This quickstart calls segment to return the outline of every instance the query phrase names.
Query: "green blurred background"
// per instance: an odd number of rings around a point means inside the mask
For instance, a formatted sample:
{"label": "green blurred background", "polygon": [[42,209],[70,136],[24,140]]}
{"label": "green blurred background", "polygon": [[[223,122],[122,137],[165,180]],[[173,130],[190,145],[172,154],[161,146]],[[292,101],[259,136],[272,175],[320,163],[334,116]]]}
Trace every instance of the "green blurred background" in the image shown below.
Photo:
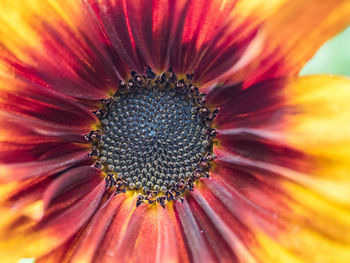
{"label": "green blurred background", "polygon": [[350,76],[350,26],[347,29],[335,37],[324,44],[310,61],[306,65],[300,73],[300,75],[319,74],[326,74],[343,75]]}

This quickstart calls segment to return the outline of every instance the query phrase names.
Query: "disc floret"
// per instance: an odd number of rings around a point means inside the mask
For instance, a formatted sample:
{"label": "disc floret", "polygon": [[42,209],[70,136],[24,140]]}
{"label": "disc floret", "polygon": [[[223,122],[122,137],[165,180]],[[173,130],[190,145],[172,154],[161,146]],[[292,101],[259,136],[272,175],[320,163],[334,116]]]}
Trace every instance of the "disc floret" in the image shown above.
{"label": "disc floret", "polygon": [[85,137],[93,144],[90,156],[95,156],[96,160],[95,167],[105,171],[106,188],[115,188],[117,192],[134,191],[138,192],[137,206],[144,202],[152,203],[157,202],[164,206],[167,200],[181,200],[186,191],[193,190],[195,182],[202,177],[209,177],[210,164],[215,158],[212,151],[213,141],[217,131],[211,126],[219,109],[210,109],[205,106],[206,98],[191,81],[194,74],[186,74],[186,79],[179,79],[171,69],[161,75],[157,75],[148,67],[143,75],[139,75],[135,72],[131,72],[131,78],[126,82],[120,80],[118,89],[113,98],[102,100],[103,108],[93,113],[100,119],[102,130],[92,131]]}

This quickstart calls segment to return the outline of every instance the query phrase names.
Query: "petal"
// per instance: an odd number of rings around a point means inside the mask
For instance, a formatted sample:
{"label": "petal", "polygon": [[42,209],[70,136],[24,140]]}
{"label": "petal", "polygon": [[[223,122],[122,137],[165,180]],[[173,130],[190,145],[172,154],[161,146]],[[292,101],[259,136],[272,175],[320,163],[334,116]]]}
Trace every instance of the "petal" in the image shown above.
{"label": "petal", "polygon": [[62,132],[65,134],[77,132],[84,133],[88,132],[97,121],[94,115],[85,108],[72,100],[55,92],[50,90],[43,86],[31,83],[27,81],[11,78],[6,78],[0,77],[1,92],[0,95],[0,113],[1,119],[8,122],[11,121],[16,125],[15,121],[20,121],[25,128],[33,128],[45,135],[45,131],[40,131],[43,130]]}
{"label": "petal", "polygon": [[[158,205],[142,205],[136,208],[136,194],[118,194],[106,203],[87,228],[87,235],[79,247],[74,257],[74,261],[79,262],[123,262],[127,261],[138,262],[177,262],[178,253],[177,252],[176,239],[173,226],[167,210]],[[88,247],[89,252],[85,253]]]}
{"label": "petal", "polygon": [[[346,262],[349,258],[349,250],[350,242],[348,233],[350,229],[350,210],[340,202],[329,197],[325,194],[320,193],[302,182],[307,176],[287,168],[263,162],[255,161],[225,152],[217,150],[218,160],[217,167],[220,167],[213,179],[222,182],[221,187],[235,189],[240,195],[230,195],[221,188],[209,186],[210,190],[225,203],[232,202],[237,209],[228,209],[235,214],[240,213],[240,218],[252,230],[257,243],[252,245],[257,258],[262,257],[268,261],[279,262],[309,262],[310,258],[314,262]],[[245,201],[247,208],[238,211],[238,206],[241,201]],[[311,178],[314,175],[307,175],[315,182],[320,179]],[[239,179],[238,175],[243,172],[244,177]],[[228,199],[224,200],[222,195],[226,195]],[[331,183],[323,185],[329,187]],[[224,183],[231,187],[225,187]],[[335,250],[337,255],[333,255]]]}
{"label": "petal", "polygon": [[267,79],[290,75],[297,75],[307,61],[311,58],[324,42],[348,26],[350,22],[350,2],[346,0],[326,0],[321,2],[316,0],[307,1],[297,0],[287,1],[272,15],[268,19],[262,29],[266,37],[266,42],[263,46],[263,52],[254,63],[260,65],[252,71],[254,72],[246,76],[245,87]]}
{"label": "petal", "polygon": [[[51,184],[46,189],[43,194],[42,199],[44,203],[44,209],[53,209],[59,203],[64,203],[65,205],[69,205],[88,193],[92,189],[102,180],[103,176],[101,171],[96,168],[88,166],[84,166],[72,169],[61,175]],[[62,207],[59,204],[58,207]]]}
{"label": "petal", "polygon": [[[297,170],[309,173],[311,168],[313,174],[319,175],[323,179],[317,183],[312,181],[304,182],[308,185],[316,188],[323,193],[345,202],[349,201],[348,183],[343,171],[347,169],[349,155],[347,146],[350,142],[349,125],[350,108],[347,102],[350,96],[349,91],[349,80],[335,77],[306,77],[301,79],[277,80],[253,86],[251,91],[244,91],[232,101],[224,106],[218,116],[217,125],[225,129],[224,133],[235,136],[242,132],[252,133],[256,136],[274,146],[281,145],[279,151],[284,147],[295,149],[293,154],[290,149],[288,152],[292,158],[301,160],[293,163]],[[334,192],[335,185],[331,183],[331,180],[341,183]],[[248,103],[248,101],[256,101],[257,96],[261,99],[256,103]],[[272,158],[266,156],[270,163]],[[328,188],[322,185],[328,183]],[[230,103],[236,105],[231,108]],[[298,158],[294,154],[300,155]]]}
{"label": "petal", "polygon": [[[219,129],[242,128],[258,128],[268,124],[273,119],[272,117],[278,118],[279,109],[284,104],[285,96],[281,95],[281,90],[283,90],[283,84],[279,85],[279,81],[275,81],[274,84],[268,81],[253,85],[250,89],[243,90],[242,85],[237,85],[230,90],[230,87],[225,87],[219,95],[214,95],[212,100],[221,104],[219,113],[215,120],[215,124]],[[231,95],[229,99],[223,96],[226,90],[229,90]]]}
{"label": "petal", "polygon": [[249,262],[258,262],[250,250],[253,242],[254,241],[252,235],[247,227],[238,219],[230,216],[226,208],[210,196],[210,192],[203,193],[202,190],[195,190],[190,193],[189,203],[194,214],[202,228],[210,244],[210,247],[216,255],[218,260],[226,261]]}
{"label": "petal", "polygon": [[[188,238],[184,231],[185,226],[182,226],[187,223],[181,223],[180,215],[181,211],[175,206],[179,203],[175,202],[170,206],[168,206],[168,212],[171,219],[173,223],[174,230],[176,238],[176,242],[178,254],[178,258],[179,262],[192,262],[190,261],[196,262],[196,258],[192,255],[200,254],[195,252],[198,252],[196,251],[190,251],[190,249],[194,249],[195,245],[191,246],[188,242],[192,241],[188,239],[192,237],[190,233]],[[199,243],[203,244],[204,243],[200,240],[200,236],[197,235]],[[183,221],[192,220],[192,218],[186,219],[188,218],[184,219],[183,220]],[[203,254],[208,255],[208,252]],[[191,225],[196,228],[198,227],[196,226]],[[201,259],[200,255],[198,259]],[[187,216],[191,217],[191,215]],[[185,199],[184,202],[186,202]],[[196,234],[198,233],[193,233]]]}
{"label": "petal", "polygon": [[[101,178],[99,172],[95,171],[93,175],[101,180],[96,180],[94,184],[89,185],[90,189],[83,194],[79,192],[81,185],[75,185],[73,192],[77,195],[81,194],[81,198],[71,203],[71,197],[64,195],[61,199],[56,197],[55,205],[51,204],[50,208],[45,212],[43,217],[39,222],[35,222],[22,219],[20,222],[14,222],[10,225],[6,227],[2,227],[0,242],[0,251],[5,252],[8,258],[17,257],[36,257],[47,253],[65,243],[69,238],[73,237],[90,218],[98,207],[101,199],[105,191],[105,182]],[[90,173],[87,169],[83,170],[78,168],[75,172],[68,172],[69,175],[78,176],[82,178]]]}
{"label": "petal", "polygon": [[[128,69],[143,72],[145,64],[143,58],[139,54],[139,49],[135,45],[133,37],[131,34],[130,25],[129,21],[130,19],[125,9],[125,2],[119,1],[101,1],[89,0],[88,3],[90,6],[90,10],[95,14],[96,18],[100,25],[100,27],[106,38],[108,42],[116,53],[126,64]],[[152,8],[149,5],[148,8]]]}
{"label": "petal", "polygon": [[[25,211],[26,207],[30,206],[34,204],[38,201],[42,204],[41,198],[44,191],[52,182],[54,180],[54,176],[47,176],[45,177],[33,178],[26,180],[18,182],[13,182],[6,184],[2,184],[0,187],[0,193],[1,206],[11,208],[15,210],[20,213],[19,211]],[[41,207],[41,211],[37,214],[39,219],[42,215],[42,206]],[[36,217],[33,214],[32,218]]]}
{"label": "petal", "polygon": [[[60,246],[52,250],[48,254],[36,259],[36,262],[76,262],[80,262],[80,257],[82,257],[83,262],[92,262],[92,258],[101,238],[102,238],[109,226],[109,222],[117,210],[121,202],[125,199],[125,195],[117,195],[116,197],[112,191],[106,191],[103,196],[99,206],[96,210],[96,212],[84,227],[77,231],[73,236]],[[71,201],[67,194],[71,196],[75,195],[74,199],[81,198],[82,193],[81,188],[90,189],[90,190],[101,181],[101,173],[94,168],[88,167],[81,167],[81,171],[76,170],[76,174],[69,172],[63,175],[67,180],[70,175],[74,176],[73,183],[75,186],[72,190],[68,192],[62,189],[60,201],[56,200],[54,206],[59,208],[59,203],[66,205],[70,205]],[[56,180],[58,186],[60,187],[60,180]],[[54,186],[51,190],[55,190]],[[89,178],[86,180],[85,176]]]}
{"label": "petal", "polygon": [[59,172],[72,166],[78,163],[80,163],[89,159],[88,154],[91,151],[86,147],[75,145],[70,146],[72,147],[67,147],[67,145],[63,145],[58,149],[51,149],[51,156],[49,156],[43,160],[39,160],[20,163],[0,164],[0,180],[2,183],[6,182],[24,180],[30,178],[53,174]]}
{"label": "petal", "polygon": [[132,218],[133,213],[136,207],[136,196],[128,196],[120,205],[117,212],[116,216],[114,216],[112,221],[109,226],[108,230],[103,237],[99,245],[99,249],[95,251],[94,258],[102,262],[115,262],[115,257],[118,256],[116,253],[117,248],[119,248],[122,241],[127,232],[127,227],[129,223]]}
{"label": "petal", "polygon": [[104,237],[109,230],[109,228],[114,218],[118,212],[120,207],[122,203],[125,199],[126,195],[122,194],[118,194],[106,202],[103,207],[100,208],[87,228],[84,238],[78,248],[74,255],[74,262],[93,262],[94,257],[98,250],[99,250],[99,246]]}
{"label": "petal", "polygon": [[[26,6],[20,11],[15,4],[6,3],[2,17],[4,28],[1,32],[6,40],[3,45],[7,55],[3,58],[5,70],[48,85],[66,94],[81,99],[95,99],[106,97],[108,93],[115,90],[118,79],[126,78],[128,69],[143,72],[146,66],[150,65],[157,71],[162,71],[172,67],[176,72],[181,74],[194,72],[196,81],[202,84],[221,80],[232,74],[237,78],[238,71],[255,61],[262,48],[262,35],[257,33],[260,27],[270,15],[283,6],[286,1],[278,0],[269,2],[245,0],[235,1],[181,1],[175,2],[163,0],[113,1],[97,1],[91,0],[86,3],[74,3],[62,2],[58,5],[48,0],[41,6],[37,6],[36,2],[21,2],[21,6]],[[26,30],[20,31],[21,40],[32,40],[24,47],[8,35],[14,30],[12,16],[16,17],[16,25],[20,24]],[[44,26],[40,27],[30,19],[30,15],[37,15]],[[45,7],[45,14],[51,13],[50,19],[41,15]],[[64,67],[58,66],[56,61],[63,61]],[[33,61],[41,63],[34,65]]]}
{"label": "petal", "polygon": [[120,74],[125,74],[121,61],[106,40],[95,17],[91,16],[91,12],[87,9],[83,1],[62,1],[58,2],[49,0],[41,1],[31,1],[2,1],[1,6],[0,21],[3,26],[0,31],[0,45],[2,52],[0,60],[6,71],[33,81],[45,84],[58,91],[79,99],[99,99],[107,97],[109,92],[115,90]]}
{"label": "petal", "polygon": [[174,202],[174,206],[178,215],[179,219],[177,223],[181,224],[183,239],[185,240],[187,247],[190,247],[188,252],[191,257],[191,261],[196,262],[205,262],[203,261],[213,262],[215,261],[214,256],[210,252],[209,246],[208,242],[203,234],[203,230],[200,227],[196,221],[194,216],[188,204],[187,199],[185,199],[183,204],[178,202]]}
{"label": "petal", "polygon": [[[258,228],[260,228],[272,234],[281,229],[284,226],[278,220],[278,215],[283,211],[287,211],[286,207],[283,202],[278,199],[278,195],[281,194],[277,187],[273,188],[265,181],[255,177],[254,175],[231,167],[222,166],[217,168],[211,175],[212,180],[202,179],[203,186],[200,190],[203,195],[207,194],[214,196],[216,201],[222,203],[227,211],[244,225],[252,230]],[[261,200],[263,196],[265,199]]]}
{"label": "petal", "polygon": [[76,163],[86,160],[89,146],[83,136],[91,130],[96,122],[96,118],[86,109],[70,99],[40,85],[17,79],[0,77],[1,88],[0,101],[0,163],[1,169],[0,173],[1,181],[21,180],[42,175],[48,175],[62,170]]}
{"label": "petal", "polygon": [[[242,65],[252,61],[259,50],[257,44],[251,45],[257,37],[258,26],[284,1],[279,0],[268,3],[264,1],[252,1],[248,0],[238,1],[168,1],[164,0],[110,1],[106,0],[100,1],[90,0],[90,4],[114,48],[132,70],[143,72],[148,64],[157,72],[165,71],[171,66],[176,73],[182,74],[194,72],[194,79],[198,82],[203,84],[218,79],[228,72],[238,70]],[[241,64],[234,67],[239,60]],[[246,52],[249,47],[250,51]]]}
{"label": "petal", "polygon": [[216,137],[220,142],[220,148],[227,149],[232,153],[248,158],[255,161],[262,161],[281,165],[285,167],[297,170],[305,170],[308,168],[308,164],[311,160],[305,153],[281,142],[270,140],[264,138],[264,131],[244,128],[218,130],[218,136]]}
{"label": "petal", "polygon": [[120,246],[116,249],[113,262],[124,262],[125,260],[135,262],[177,262],[177,249],[175,235],[171,221],[166,209],[165,209],[158,204],[153,206],[143,205],[135,210],[129,222],[124,236],[121,241]]}
{"label": "petal", "polygon": [[[211,59],[218,60],[222,63],[223,52],[218,52],[220,47],[224,47],[229,45],[230,37],[232,38],[233,33],[237,28],[233,29],[229,24],[231,15],[235,6],[235,1],[229,1],[225,3],[218,1],[186,2],[185,1],[174,3],[167,1],[140,1],[140,3],[136,4],[130,2],[126,5],[127,13],[130,17],[130,28],[136,44],[148,62],[153,62],[150,64],[160,70],[164,70],[171,66],[175,71],[183,73],[188,72],[192,72],[196,67],[196,73],[201,74],[205,72],[204,64]],[[227,47],[225,56],[231,55],[231,63],[236,60],[239,53],[239,43],[231,46],[231,50]],[[163,60],[161,65],[159,61],[154,61],[153,57]],[[143,8],[151,5],[153,10]],[[242,50],[245,45],[244,40],[242,40]],[[216,61],[211,61],[214,65]]]}
{"label": "petal", "polygon": [[[323,76],[294,79],[282,79],[265,82],[242,91],[228,103],[222,106],[217,120],[218,130],[218,143],[213,149],[218,158],[211,177],[215,182],[204,181],[209,190],[221,200],[233,200],[235,209],[228,209],[240,218],[253,230],[255,239],[258,245],[253,245],[256,249],[257,257],[263,257],[268,262],[347,262],[349,258],[350,204],[349,179],[347,175],[349,168],[349,154],[348,150],[350,142],[349,123],[350,110],[348,102],[350,97],[350,81],[346,78]],[[248,208],[239,209],[244,203]]]}
{"label": "petal", "polygon": [[58,262],[65,263],[69,262],[72,258],[72,254],[73,254],[82,237],[85,233],[84,230],[86,229],[83,229],[80,231],[67,241],[63,244],[49,253],[35,259],[35,263],[54,263]]}

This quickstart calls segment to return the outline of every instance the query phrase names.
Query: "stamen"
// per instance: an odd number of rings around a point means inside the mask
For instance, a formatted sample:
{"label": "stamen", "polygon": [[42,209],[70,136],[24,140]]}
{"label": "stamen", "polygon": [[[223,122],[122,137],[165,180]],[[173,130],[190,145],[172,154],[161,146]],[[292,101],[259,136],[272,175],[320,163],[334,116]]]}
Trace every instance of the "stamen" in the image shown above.
{"label": "stamen", "polygon": [[139,76],[135,71],[131,72],[132,77],[128,82],[120,81],[118,90],[113,98],[102,100],[103,108],[93,113],[101,120],[102,130],[91,131],[85,138],[94,145],[89,157],[97,156],[95,167],[101,169],[107,174],[105,178],[107,188],[115,187],[117,192],[138,191],[137,206],[146,201],[150,204],[157,202],[164,207],[167,201],[176,199],[181,201],[185,192],[193,190],[195,182],[202,177],[209,177],[210,164],[215,158],[212,152],[213,142],[216,132],[212,127],[212,123],[218,111],[217,109],[211,110],[205,106],[205,94],[201,94],[196,86],[190,83],[194,74],[186,74],[186,80],[178,78],[172,69],[158,76],[148,67],[144,75]]}

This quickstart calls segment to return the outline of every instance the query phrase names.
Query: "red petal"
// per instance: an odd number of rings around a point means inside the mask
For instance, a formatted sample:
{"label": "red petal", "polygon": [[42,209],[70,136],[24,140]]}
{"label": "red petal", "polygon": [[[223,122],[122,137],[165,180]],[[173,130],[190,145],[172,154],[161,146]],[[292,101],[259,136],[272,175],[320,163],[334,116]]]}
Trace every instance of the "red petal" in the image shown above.
{"label": "red petal", "polygon": [[[67,143],[63,142],[57,143],[36,143],[30,144],[30,142],[24,143],[4,142],[0,142],[0,144],[2,147],[0,151],[0,163],[4,163],[8,164],[13,163],[22,163],[31,162],[39,160],[43,160],[51,158],[52,155],[64,154],[70,151],[72,152],[77,149],[79,150],[83,147],[77,147],[78,144]],[[64,140],[64,137],[60,139]],[[37,137],[40,138],[40,136]]]}
{"label": "red petal", "polygon": [[[283,88],[283,80],[273,81],[265,82],[257,84],[249,89],[243,90],[239,87],[235,89],[232,97],[229,97],[229,100],[224,101],[221,98],[220,101],[225,104],[220,106],[220,110],[219,113],[215,119],[215,124],[220,128],[247,127],[261,127],[268,124],[271,119],[279,120],[278,119],[282,113],[282,107],[285,101],[285,97],[280,93]],[[225,90],[224,88],[219,96],[224,99]]]}
{"label": "red petal", "polygon": [[[125,200],[126,196],[123,194],[118,194],[112,198],[105,203],[103,207],[101,207],[88,226],[83,240],[76,252],[74,256],[74,261],[81,262],[93,262],[94,257],[98,250],[100,249],[99,246],[107,232],[108,232],[114,218],[118,212],[121,203]],[[98,261],[98,257],[94,259]]]}
{"label": "red petal", "polygon": [[148,0],[138,0],[131,2],[129,1],[123,2],[123,11],[126,17],[128,31],[131,42],[134,48],[140,52],[147,64],[153,68],[159,70],[164,70],[169,68],[169,49],[171,38],[171,30],[175,13],[174,11],[176,3],[157,0],[156,1]]}
{"label": "red petal", "polygon": [[254,129],[227,129],[225,130],[217,130],[218,134],[215,138],[220,141],[220,148],[237,155],[254,160],[259,161],[282,165],[282,166],[299,170],[307,171],[308,163],[308,158],[304,153],[286,145],[280,142],[269,139],[263,137],[264,133],[262,130]]}
{"label": "red petal", "polygon": [[[260,251],[255,256],[257,260],[266,258],[265,253],[274,253],[281,254],[275,249],[282,249],[292,253],[293,257],[310,258],[321,261],[333,257],[329,254],[336,249],[340,254],[336,260],[340,262],[346,257],[349,240],[340,233],[349,229],[348,219],[349,213],[347,207],[326,197],[319,193],[312,193],[314,189],[307,185],[305,175],[284,167],[247,159],[220,151],[216,151],[218,158],[210,179],[202,179],[203,184],[199,184],[199,190],[207,202],[212,205],[212,209],[225,221],[234,216],[246,225],[254,235],[254,241],[249,247],[255,252]],[[318,246],[323,246],[325,250],[315,255],[308,250],[316,251]],[[275,242],[280,247],[272,249],[268,242]],[[323,184],[324,187],[332,187],[331,183]],[[235,231],[239,232],[240,228],[234,227]],[[231,215],[225,214],[225,210],[229,211]],[[220,202],[225,208],[220,209]],[[285,262],[282,258],[278,262]],[[265,249],[269,252],[261,252]],[[309,251],[304,253],[301,251]]]}
{"label": "red petal", "polygon": [[75,150],[73,153],[71,152],[59,155],[53,156],[42,161],[35,161],[22,163],[4,164],[0,164],[0,181],[5,182],[13,181],[17,181],[40,176],[53,174],[63,170],[75,164],[83,161],[88,159],[89,149],[83,148],[81,147]]}
{"label": "red petal", "polygon": [[218,78],[231,69],[239,60],[250,44],[256,38],[257,25],[249,26],[247,17],[239,17],[239,10],[235,10],[235,1],[224,2],[220,1],[181,1],[137,0],[137,2],[123,1],[91,1],[90,2],[98,18],[102,23],[106,33],[114,47],[130,68],[142,72],[148,64],[158,72],[166,70],[171,66],[176,73],[182,74],[194,72],[196,81],[205,83]]}
{"label": "red petal", "polygon": [[38,231],[40,235],[53,237],[51,238],[56,241],[56,247],[63,243],[76,233],[90,218],[96,210],[105,191],[105,182],[103,181],[94,188],[79,200],[72,205],[64,209],[59,213],[53,212],[54,216],[50,213],[46,214],[42,220],[35,226],[34,225],[33,231]]}
{"label": "red petal", "polygon": [[93,114],[86,109],[70,99],[50,90],[45,87],[20,80],[4,78],[0,78],[1,89],[0,102],[0,114],[1,118],[9,118],[14,122],[15,120],[20,121],[23,126],[33,128],[37,130],[46,129],[50,131],[79,132],[85,132],[91,129],[91,125],[97,121]]}
{"label": "red petal", "polygon": [[42,198],[44,202],[44,209],[51,209],[55,206],[61,207],[60,203],[67,205],[72,203],[77,200],[90,191],[100,183],[103,177],[102,172],[94,167],[86,166],[71,169],[67,172],[59,176],[45,191]]}
{"label": "red petal", "polygon": [[210,244],[218,259],[222,260],[242,262],[256,262],[256,261],[250,250],[251,246],[254,241],[252,234],[240,220],[231,216],[227,210],[221,204],[217,202],[210,196],[209,192],[205,193],[205,198],[197,189],[190,193],[193,199],[189,199],[190,206],[203,229],[205,234],[208,238]]}
{"label": "red petal", "polygon": [[179,262],[191,262],[192,256],[189,247],[187,243],[187,239],[184,233],[183,227],[181,222],[180,220],[179,213],[175,208],[175,204],[177,203],[173,203],[173,205],[167,207],[169,215],[172,220],[174,230],[176,237],[177,248],[178,254],[178,258]]}
{"label": "red petal", "polygon": [[[13,209],[17,209],[16,211],[20,210],[27,205],[31,205],[36,201],[41,200],[43,193],[48,186],[54,180],[52,176],[45,177],[33,178],[24,181],[12,183],[13,187],[10,191],[4,193],[3,197],[1,198],[4,205]],[[2,185],[5,190],[7,185]]]}
{"label": "red petal", "polygon": [[116,215],[110,225],[99,246],[99,249],[95,251],[95,258],[102,262],[115,262],[114,256],[119,256],[115,254],[117,249],[120,245],[126,232],[127,227],[132,215],[134,210],[136,207],[136,201],[131,198],[127,198],[120,206]]}
{"label": "red petal", "polygon": [[132,33],[130,27],[130,17],[126,9],[125,2],[119,1],[100,1],[90,0],[89,3],[97,18],[106,37],[112,46],[114,50],[118,55],[126,64],[129,70],[135,70],[143,73],[145,68],[146,64],[141,56],[139,47],[136,47]]}
{"label": "red petal", "polygon": [[57,248],[54,249],[47,254],[37,258],[35,260],[36,263],[55,263],[59,262],[64,263],[70,262],[72,258],[72,254],[73,254],[82,237],[85,233],[84,230],[86,229],[83,229],[77,233],[63,244]]}
{"label": "red petal", "polygon": [[123,262],[127,261],[140,262],[168,262],[177,261],[178,253],[177,254],[176,238],[173,226],[167,210],[159,205],[150,206],[146,205],[142,205],[136,208],[136,197],[135,195],[126,199],[121,205],[116,215],[110,225],[108,230],[99,246],[95,256],[96,261],[105,262]]}
{"label": "red petal", "polygon": [[246,175],[245,178],[238,178],[238,175],[243,172],[232,169],[223,167],[218,169],[213,173],[211,175],[211,180],[202,180],[205,186],[201,191],[203,195],[207,191],[214,195],[217,201],[222,203],[231,214],[233,216],[238,219],[247,227],[251,229],[260,228],[270,234],[274,234],[282,229],[282,222],[278,220],[278,214],[282,211],[286,211],[288,210],[284,203],[277,198],[278,195],[283,196],[285,193],[276,187],[275,189],[269,188],[270,185],[263,180],[256,179],[252,180],[253,175]]}
{"label": "red petal", "polygon": [[[0,78],[1,87],[0,104],[0,159],[3,168],[9,172],[13,169],[19,169],[12,174],[14,175],[6,174],[8,178],[17,176],[19,180],[33,176],[32,172],[37,175],[42,173],[38,167],[37,161],[47,161],[42,163],[48,165],[43,169],[47,172],[58,168],[54,165],[62,166],[62,170],[67,164],[59,164],[59,160],[66,161],[65,157],[56,161],[54,160],[48,161],[54,157],[66,154],[70,154],[75,151],[87,151],[86,146],[82,145],[80,146],[73,143],[87,143],[82,134],[88,133],[92,129],[92,125],[98,120],[89,111],[72,100],[42,86],[30,83],[26,81],[14,79]],[[74,158],[69,163],[74,163],[84,159],[80,152],[75,155],[69,155]],[[22,164],[14,164],[20,162]]]}
{"label": "red petal", "polygon": [[[206,90],[205,89],[207,103],[210,105],[216,106],[217,107],[225,104],[237,96],[242,92],[242,86],[241,84],[233,85],[229,85],[219,84],[217,85],[212,87]],[[221,109],[220,107],[220,111],[224,111],[225,109],[226,108]]]}
{"label": "red petal", "polygon": [[200,227],[196,221],[192,212],[187,202],[186,198],[182,204],[178,202],[174,202],[174,207],[177,213],[180,220],[176,223],[180,223],[182,227],[182,234],[189,251],[186,253],[189,253],[191,257],[191,261],[196,262],[215,262],[215,255],[211,255],[211,249],[209,249],[209,245],[203,231]]}
{"label": "red petal", "polygon": [[260,174],[246,171],[223,162],[219,162],[215,169],[211,173],[211,180],[202,180],[210,192],[215,195],[218,201],[225,205],[230,213],[243,221],[251,228],[260,228],[272,235],[279,231],[284,227],[283,222],[279,216],[283,214],[291,213],[291,209],[287,206],[286,201],[288,195],[278,179],[279,178],[268,176],[264,176]]}
{"label": "red petal", "polygon": [[126,259],[128,259],[134,262],[172,262],[177,261],[176,241],[172,225],[169,217],[165,209],[159,205],[155,207],[146,207],[136,209],[132,216],[132,218],[128,225],[126,233],[119,248],[116,252],[116,259],[122,262]]}

